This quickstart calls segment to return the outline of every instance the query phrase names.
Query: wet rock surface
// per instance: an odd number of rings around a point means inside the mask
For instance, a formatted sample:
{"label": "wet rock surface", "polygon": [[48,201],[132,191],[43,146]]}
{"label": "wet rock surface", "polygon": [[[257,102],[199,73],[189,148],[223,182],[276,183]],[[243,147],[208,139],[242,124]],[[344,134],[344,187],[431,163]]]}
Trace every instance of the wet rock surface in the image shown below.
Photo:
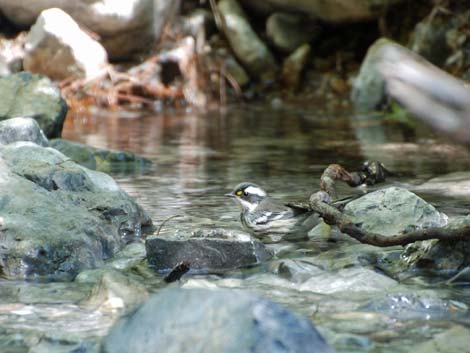
{"label": "wet rock surface", "polygon": [[98,148],[62,139],[52,139],[50,142],[50,146],[61,152],[77,163],[91,169],[106,172],[126,172],[143,170],[151,166],[151,161],[147,159],[130,152],[107,150]]}
{"label": "wet rock surface", "polygon": [[400,233],[406,231],[411,231],[424,228],[437,227],[443,226],[447,224],[447,216],[419,197],[406,189],[397,187],[390,187],[372,192],[347,204],[343,212],[352,217],[365,230],[385,235],[391,235]]}
{"label": "wet rock surface", "polygon": [[150,298],[131,315],[120,320],[112,329],[103,342],[101,348],[101,353],[118,353],[133,352],[150,353],[163,351],[169,353],[183,353],[198,352],[202,350],[206,353],[222,353],[226,352],[255,353],[267,352],[278,353],[289,351],[296,352],[326,353],[334,351],[322,338],[309,319],[295,315],[281,306],[243,291],[191,289],[175,289],[165,290]]}
{"label": "wet rock surface", "polygon": [[0,261],[3,272],[10,277],[22,278],[34,276],[70,276],[82,269],[95,267],[103,264],[103,260],[112,256],[130,239],[140,236],[143,226],[152,224],[149,217],[108,175],[89,170],[74,163],[58,151],[51,148],[45,148],[29,142],[17,142],[0,148],[0,160],[2,177],[0,211],[2,232]]}
{"label": "wet rock surface", "polygon": [[45,75],[55,80],[63,80],[69,78],[78,78],[82,77],[90,79],[97,76],[105,67],[107,63],[107,55],[105,49],[96,41],[83,31],[80,28],[76,22],[65,12],[56,8],[43,11],[38,18],[35,24],[31,28],[25,39],[25,55],[23,63],[25,69],[29,71]]}
{"label": "wet rock surface", "polygon": [[191,270],[206,272],[215,272],[222,271],[255,265],[259,264],[269,259],[272,255],[261,242],[244,233],[238,233],[219,229],[221,230],[203,230],[197,231],[189,236],[183,236],[161,237],[155,236],[146,238],[146,244],[147,258],[150,265],[157,271],[168,271],[177,265],[182,262],[188,262]]}
{"label": "wet rock surface", "polygon": [[49,145],[49,143],[43,132],[36,121],[31,118],[12,118],[0,122],[0,145],[6,145],[14,142],[21,141],[27,141],[32,142],[45,147]]}
{"label": "wet rock surface", "polygon": [[62,98],[59,89],[47,78],[40,75],[33,74],[26,72],[22,72],[16,74],[0,77],[0,95],[2,98],[0,101],[0,120],[18,117],[30,117],[36,120],[46,136],[50,138],[56,137],[60,137],[67,109],[66,103]]}

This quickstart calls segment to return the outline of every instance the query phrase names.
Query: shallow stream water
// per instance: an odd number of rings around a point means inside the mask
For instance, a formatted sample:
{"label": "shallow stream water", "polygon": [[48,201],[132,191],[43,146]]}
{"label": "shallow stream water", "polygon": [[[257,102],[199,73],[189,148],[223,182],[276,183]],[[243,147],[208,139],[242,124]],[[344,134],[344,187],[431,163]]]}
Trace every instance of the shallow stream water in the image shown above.
{"label": "shallow stream water", "polygon": [[[264,107],[230,108],[226,113],[214,112],[202,114],[191,112],[176,112],[158,116],[134,117],[109,117],[69,116],[62,137],[98,147],[133,151],[152,160],[153,168],[129,175],[116,170],[111,174],[150,214],[157,227],[170,216],[179,216],[167,221],[161,229],[161,235],[191,231],[203,227],[240,228],[238,207],[222,195],[241,181],[251,181],[260,185],[274,197],[288,201],[305,199],[318,188],[319,177],[327,164],[338,163],[350,170],[357,170],[365,160],[378,159],[398,175],[387,182],[411,188],[433,177],[452,172],[470,170],[470,154],[467,149],[436,138],[424,127],[380,123],[375,117],[353,116],[349,113],[295,109],[272,109]],[[470,326],[470,287],[468,283],[446,284],[444,278],[421,276],[396,280],[380,274],[373,264],[373,259],[387,251],[360,244],[343,237],[333,241],[327,238],[304,242],[272,245],[277,255],[269,264],[219,275],[186,275],[178,285],[186,287],[217,287],[240,288],[251,290],[312,318],[326,339],[340,352],[410,352],[413,347],[458,324]],[[0,352],[23,352],[26,347],[35,346],[33,352],[93,351],[100,337],[105,334],[117,315],[100,312],[80,305],[91,288],[83,284],[65,283],[10,282],[0,286],[0,338]],[[432,194],[419,194],[448,215],[465,214],[469,199]],[[160,274],[142,282],[153,293],[163,286]],[[364,278],[351,286],[345,286],[354,276],[365,276],[357,267],[369,270]],[[366,191],[341,186],[339,190],[343,196]],[[290,277],[289,266],[280,265],[280,261],[291,261],[298,277]],[[303,277],[321,270],[321,276],[307,279]]]}

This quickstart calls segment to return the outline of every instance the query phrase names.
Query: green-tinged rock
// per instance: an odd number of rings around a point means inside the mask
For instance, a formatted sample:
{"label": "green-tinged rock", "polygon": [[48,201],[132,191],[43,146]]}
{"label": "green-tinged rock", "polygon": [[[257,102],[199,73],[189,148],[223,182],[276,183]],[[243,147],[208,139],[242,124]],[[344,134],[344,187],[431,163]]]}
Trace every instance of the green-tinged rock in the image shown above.
{"label": "green-tinged rock", "polygon": [[130,152],[109,150],[101,149],[70,141],[62,139],[52,139],[50,142],[51,147],[55,148],[67,156],[73,161],[90,169],[98,170],[104,172],[128,172],[142,170],[151,165],[151,161],[147,159]]}
{"label": "green-tinged rock", "polygon": [[87,169],[71,161],[60,152],[51,148],[45,148],[29,142],[17,142],[0,148],[0,229],[2,236],[0,240],[0,267],[7,276],[21,278],[36,276],[72,276],[81,270],[102,265],[104,260],[111,257],[120,250],[126,242],[141,235],[142,227],[152,224],[149,217],[108,175]]}
{"label": "green-tinged rock", "polygon": [[424,343],[417,346],[413,347],[412,351],[416,353],[466,353],[470,352],[469,339],[470,341],[470,329],[462,326],[456,326],[444,332],[437,335],[433,338]]}
{"label": "green-tinged rock", "polygon": [[21,72],[12,75],[0,77],[0,109],[0,120],[18,117],[30,117],[35,119],[47,137],[51,138],[56,137],[60,137],[67,110],[67,105],[61,96],[60,91],[48,78],[27,72]]}
{"label": "green-tinged rock", "polygon": [[386,98],[385,89],[385,82],[378,68],[383,59],[384,48],[390,45],[398,45],[388,39],[380,38],[371,45],[368,50],[366,56],[363,61],[358,75],[354,80],[351,95],[351,99],[357,109],[361,111],[374,111],[384,104]]}
{"label": "green-tinged rock", "polygon": [[244,291],[236,290],[220,290],[171,288],[164,290],[153,296],[131,314],[117,322],[103,341],[101,347],[101,353],[156,353],[160,352],[171,353],[194,353],[198,352],[211,353],[281,353],[290,352],[333,353],[334,351],[318,332],[309,318],[299,316],[279,305]]}
{"label": "green-tinged rock", "polygon": [[223,19],[224,23],[222,28],[236,57],[253,77],[262,80],[272,80],[276,77],[277,67],[276,61],[266,45],[258,36],[251,26],[243,10],[236,0],[221,0],[218,4],[218,8]]}
{"label": "green-tinged rock", "polygon": [[389,187],[368,194],[350,202],[345,207],[344,212],[353,218],[364,230],[385,235],[392,235],[424,228],[437,227],[443,226],[447,224],[447,216],[437,210],[430,204],[411,192],[403,188],[395,187]]}
{"label": "green-tinged rock", "polygon": [[14,142],[21,141],[30,141],[42,146],[48,146],[49,143],[43,132],[36,121],[31,118],[23,118],[19,117],[5,120],[0,122],[0,145],[6,145]]}

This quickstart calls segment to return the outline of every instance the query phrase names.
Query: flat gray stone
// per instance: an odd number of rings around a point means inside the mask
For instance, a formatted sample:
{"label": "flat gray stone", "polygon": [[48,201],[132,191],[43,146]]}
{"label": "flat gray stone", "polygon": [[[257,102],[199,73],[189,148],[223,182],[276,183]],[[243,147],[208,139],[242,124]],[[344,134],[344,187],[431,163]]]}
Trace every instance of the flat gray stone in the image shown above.
{"label": "flat gray stone", "polygon": [[223,230],[214,230],[207,232],[201,231],[195,233],[188,237],[159,237],[155,236],[146,238],[146,244],[147,258],[150,265],[154,267],[156,271],[167,271],[184,261],[189,263],[192,270],[200,270],[204,272],[214,272],[227,270],[259,264],[269,259],[272,255],[261,242],[244,233],[235,233]]}

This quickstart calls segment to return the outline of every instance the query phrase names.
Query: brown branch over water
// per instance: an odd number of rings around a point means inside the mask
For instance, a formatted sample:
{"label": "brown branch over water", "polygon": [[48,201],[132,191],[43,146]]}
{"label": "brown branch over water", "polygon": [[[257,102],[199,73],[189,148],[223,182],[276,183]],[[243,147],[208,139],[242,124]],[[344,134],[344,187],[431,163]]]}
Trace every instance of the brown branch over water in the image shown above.
{"label": "brown branch over water", "polygon": [[363,165],[363,170],[359,172],[348,172],[341,166],[337,164],[332,164],[326,168],[320,180],[320,191],[311,195],[309,202],[310,209],[320,215],[327,224],[337,226],[341,232],[349,235],[362,243],[383,247],[402,245],[406,245],[418,241],[437,239],[443,241],[449,241],[470,240],[470,218],[461,219],[459,222],[453,222],[443,227],[428,228],[400,234],[390,235],[383,235],[366,231],[357,224],[349,217],[330,204],[335,197],[336,199],[335,184],[337,180],[342,181],[351,186],[357,186],[363,183],[374,184],[385,180],[386,175],[390,175],[390,172],[379,162],[368,162]]}
{"label": "brown branch over water", "polygon": [[315,197],[311,197],[310,207],[321,216],[327,224],[337,226],[340,231],[354,238],[362,243],[383,247],[402,245],[406,245],[418,241],[437,239],[447,241],[470,240],[470,219],[464,223],[456,224],[451,223],[445,227],[423,229],[405,233],[388,236],[366,231],[353,222],[351,218],[345,215],[334,207],[326,203]]}

